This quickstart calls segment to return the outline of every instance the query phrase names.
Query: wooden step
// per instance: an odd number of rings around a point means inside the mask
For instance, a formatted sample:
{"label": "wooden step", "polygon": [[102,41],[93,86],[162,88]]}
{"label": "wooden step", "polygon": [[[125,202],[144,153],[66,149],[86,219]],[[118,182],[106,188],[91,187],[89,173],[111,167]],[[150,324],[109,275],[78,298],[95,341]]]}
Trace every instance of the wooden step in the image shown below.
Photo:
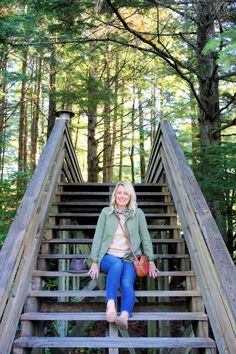
{"label": "wooden step", "polygon": [[[97,225],[88,224],[84,225],[80,224],[72,224],[68,225],[47,225],[46,227],[47,229],[56,230],[62,230],[66,231],[66,230],[70,231],[87,230],[95,230],[96,226]],[[149,225],[148,227],[149,231],[156,231],[158,230],[163,231],[176,230],[180,228],[176,225]]]}
{"label": "wooden step", "polygon": [[[84,258],[88,258],[89,256],[89,254],[39,254],[38,257],[40,259],[55,259],[53,260],[60,259],[71,259]],[[157,258],[158,259],[188,259],[190,258],[188,254],[154,254]]]}
{"label": "wooden step", "polygon": [[[24,313],[21,317],[21,321],[58,321],[62,320],[69,321],[83,321],[87,320],[92,321],[104,321],[106,318],[106,312],[30,312],[28,313]],[[145,321],[149,320],[154,321],[200,321],[207,321],[208,317],[205,313],[201,312],[138,312],[134,312],[132,317],[129,318],[129,321]]]}
{"label": "wooden step", "polygon": [[[65,239],[56,238],[48,240],[43,240],[43,243],[46,244],[92,244],[93,240],[91,237],[91,239],[83,238],[67,238]],[[185,242],[184,239],[178,239],[170,238],[168,239],[152,239],[152,243],[155,244],[172,244],[183,243]]]}
{"label": "wooden step", "polygon": [[[58,192],[54,194],[57,196],[68,196],[72,197],[81,196],[91,196],[95,197],[104,196],[111,196],[112,193],[109,191],[105,192],[105,191],[98,192],[100,191],[93,191],[87,190],[85,191],[68,191]],[[157,192],[155,191],[139,192],[137,190],[136,194],[137,198],[141,196],[169,196],[171,195],[170,192]]]}
{"label": "wooden step", "polygon": [[[70,276],[74,276],[78,277],[87,275],[88,277],[87,273],[78,274],[66,272],[67,271],[50,271],[34,270],[33,272],[33,276],[36,277],[53,277]],[[158,277],[194,277],[195,275],[196,274],[192,271],[160,271],[160,274],[159,272]]]}
{"label": "wooden step", "polygon": [[[103,207],[107,206],[105,202],[101,201],[71,201],[55,202],[54,200],[53,205],[58,206],[75,206],[80,207],[85,206],[83,207],[99,206]],[[162,207],[173,206],[173,203],[171,202],[147,202],[149,201],[143,202],[142,201],[137,204],[141,207],[158,207],[156,206]]]}
{"label": "wooden step", "polygon": [[97,337],[58,337],[25,337],[14,340],[14,348],[73,348],[77,347],[82,348],[216,348],[215,342],[210,338],[206,337],[195,337],[191,338],[187,337],[175,338],[171,338],[165,337],[161,338],[151,337],[147,338],[135,337],[105,337],[101,338]]}
{"label": "wooden step", "polygon": [[[106,183],[86,182],[79,183],[67,182],[61,182],[57,185],[59,186],[66,187],[72,187],[76,189],[78,187],[84,188],[87,190],[91,188],[94,188],[99,189],[99,187],[106,188],[114,188],[116,184],[112,183]],[[139,189],[144,187],[149,188],[155,189],[158,187],[168,187],[167,183],[163,183],[159,182],[161,183],[134,183],[133,185],[135,189]]]}
{"label": "wooden step", "polygon": [[[49,313],[54,312],[68,312],[72,313],[77,312],[81,313],[86,312],[105,312],[105,303],[103,299],[99,300],[99,302],[84,300],[86,301],[70,301],[66,299],[63,299],[63,303],[56,298],[44,298],[40,307],[40,311]],[[179,299],[178,297],[178,301],[171,302],[165,301],[158,301],[158,305],[155,300],[151,302],[137,301],[135,304],[135,313],[144,312],[180,312],[186,312],[189,310],[187,305],[186,298]],[[205,312],[203,305],[201,309],[195,310],[198,311]]]}
{"label": "wooden step", "polygon": [[[29,295],[31,297],[43,297],[47,298],[62,297],[104,297],[106,296],[104,290],[85,290],[69,291],[53,290],[55,291],[43,290],[32,290]],[[197,290],[142,290],[135,290],[135,297],[200,297],[200,292]]]}
{"label": "wooden step", "polygon": [[[49,217],[64,218],[72,218],[70,219],[77,218],[85,218],[98,217],[100,213],[92,212],[77,212],[79,213],[73,212],[68,212],[70,213],[64,212],[66,213],[60,212],[62,213],[51,213],[50,212]],[[176,214],[174,213],[157,213],[159,212],[153,213],[147,213],[149,212],[145,213],[146,218],[165,219],[176,217]]]}

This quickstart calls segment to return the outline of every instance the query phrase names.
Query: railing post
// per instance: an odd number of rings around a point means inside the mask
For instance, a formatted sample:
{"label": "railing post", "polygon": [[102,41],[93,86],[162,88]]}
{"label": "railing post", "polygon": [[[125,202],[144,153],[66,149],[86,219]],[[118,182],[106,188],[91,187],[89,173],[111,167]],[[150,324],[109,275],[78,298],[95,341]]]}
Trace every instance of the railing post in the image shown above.
{"label": "railing post", "polygon": [[72,111],[68,110],[58,110],[56,113],[56,117],[59,119],[64,119],[68,121],[69,122],[71,118],[75,115]]}

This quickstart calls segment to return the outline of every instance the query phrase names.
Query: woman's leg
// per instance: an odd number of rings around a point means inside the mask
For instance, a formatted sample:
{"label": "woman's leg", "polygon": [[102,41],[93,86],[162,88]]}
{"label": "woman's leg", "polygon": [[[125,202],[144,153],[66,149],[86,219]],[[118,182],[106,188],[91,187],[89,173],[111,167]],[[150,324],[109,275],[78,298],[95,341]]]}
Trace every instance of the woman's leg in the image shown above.
{"label": "woman's leg", "polygon": [[103,272],[107,273],[106,284],[106,299],[107,301],[111,299],[117,302],[117,292],[120,285],[120,280],[123,270],[123,263],[122,259],[119,258],[112,255],[106,254],[102,259],[100,264],[100,268]]}
{"label": "woman's leg", "polygon": [[135,301],[134,282],[136,277],[136,273],[132,262],[124,262],[123,265],[123,272],[121,278],[121,282],[120,286],[121,292],[121,311],[120,316],[116,318],[115,323],[122,329],[128,329],[128,320],[129,316],[133,316],[132,315],[133,308]]}
{"label": "woman's leg", "polygon": [[134,308],[135,299],[134,282],[136,277],[136,273],[132,262],[123,262],[123,271],[120,282],[121,298],[121,313],[123,310],[127,312],[129,316],[132,316],[133,306]]}

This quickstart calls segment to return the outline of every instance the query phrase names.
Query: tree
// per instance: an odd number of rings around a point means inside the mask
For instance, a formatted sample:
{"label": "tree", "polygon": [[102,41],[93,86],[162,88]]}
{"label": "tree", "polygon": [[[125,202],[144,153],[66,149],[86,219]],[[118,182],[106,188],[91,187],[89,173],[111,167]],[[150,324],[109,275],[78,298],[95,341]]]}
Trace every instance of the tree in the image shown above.
{"label": "tree", "polygon": [[43,63],[42,55],[41,55],[36,59],[37,61],[37,80],[34,94],[35,96],[35,100],[33,103],[32,121],[31,126],[31,147],[30,160],[32,168],[32,172],[35,169],[36,165],[37,145],[38,141],[39,127],[40,109],[40,105],[42,90],[42,61]]}
{"label": "tree", "polygon": [[97,87],[97,67],[91,67],[88,74],[87,89],[87,93],[88,97],[87,98],[88,104],[87,108],[88,122],[88,162],[88,182],[98,182],[99,166],[99,159],[97,151],[96,127],[97,123],[97,110],[99,95]]}
{"label": "tree", "polygon": [[56,59],[55,48],[53,45],[51,48],[50,63],[50,67],[49,94],[49,106],[48,123],[47,136],[49,137],[51,131],[53,127],[55,122],[56,106]]}
{"label": "tree", "polygon": [[0,67],[1,73],[1,80],[0,85],[1,89],[0,96],[0,172],[1,170],[0,176],[0,180],[4,179],[3,178],[4,165],[5,151],[6,128],[7,116],[7,111],[6,113],[7,107],[6,95],[7,87],[6,81],[3,74],[5,72],[6,72],[8,57],[8,53],[1,51]]}
{"label": "tree", "polygon": [[[96,2],[89,0],[78,2],[31,0],[27,3],[27,14],[20,2],[11,1],[1,12],[7,14],[0,24],[2,42],[0,51],[6,55],[6,69],[4,69],[4,57],[2,53],[2,94],[0,98],[4,110],[0,120],[3,125],[1,161],[6,173],[12,160],[12,167],[16,163],[18,139],[21,92],[21,83],[27,81],[28,114],[25,123],[27,132],[31,132],[31,139],[27,139],[25,161],[31,161],[33,166],[45,142],[45,130],[50,131],[54,123],[56,107],[74,110],[75,116],[71,123],[71,129],[83,171],[90,181],[115,181],[122,178],[128,178],[135,182],[143,179],[146,162],[159,119],[166,118],[174,123],[180,138],[184,138],[187,151],[194,151],[190,158],[219,224],[222,214],[229,230],[230,214],[234,220],[234,187],[225,164],[225,156],[229,157],[233,167],[233,158],[222,146],[229,144],[235,122],[234,86],[235,60],[229,60],[235,35],[228,28],[234,22],[233,5],[226,1],[183,1],[165,0],[125,1],[117,0]],[[21,53],[28,49],[28,78],[20,73]],[[216,183],[212,184],[212,171],[218,171],[213,175]],[[227,184],[222,182],[227,174]],[[40,71],[39,57],[43,64]]]}
{"label": "tree", "polygon": [[23,187],[24,183],[25,180],[21,178],[21,173],[26,173],[27,171],[27,130],[27,89],[28,91],[27,82],[28,57],[28,51],[27,49],[23,51],[22,60],[22,81],[21,88],[20,111],[19,134],[18,161],[18,172],[19,172],[17,184],[18,184],[18,188]]}
{"label": "tree", "polygon": [[[137,30],[132,20],[132,14],[126,18],[122,13],[122,9],[123,3],[106,0],[106,2],[115,15],[118,20],[130,35],[129,42],[133,46],[140,50],[146,51],[163,59],[172,71],[188,84],[195,99],[197,101],[199,113],[198,117],[199,139],[199,147],[201,151],[201,173],[206,176],[211,182],[215,172],[214,165],[205,162],[205,157],[210,151],[208,147],[221,145],[221,132],[228,127],[222,124],[222,113],[234,102],[236,95],[234,94],[221,108],[219,98],[219,84],[221,80],[226,80],[231,77],[235,77],[236,71],[230,71],[226,73],[222,72],[217,63],[217,57],[215,53],[203,51],[208,41],[214,38],[216,34],[216,23],[218,23],[218,27],[222,32],[224,29],[223,22],[227,18],[227,14],[231,12],[232,8],[229,2],[221,0],[212,1],[207,0],[197,1],[192,1],[188,3],[188,12],[186,12],[186,3],[173,1],[168,2],[164,1],[151,0],[145,1],[139,4],[130,1],[129,6],[135,8],[135,17],[139,11],[141,19],[142,17],[144,5],[154,6],[156,12],[148,11],[149,18],[153,14],[153,23],[156,24],[156,30],[146,31],[141,26]],[[208,194],[208,186],[202,185],[212,211],[224,235],[226,234],[226,229],[224,225],[222,228],[222,217],[224,214],[223,194],[219,193],[216,199],[216,195]],[[184,33],[181,27],[181,20],[187,20],[191,23],[192,32]],[[160,21],[160,8],[166,9],[166,20],[163,25]],[[171,46],[165,38],[171,37]],[[114,19],[113,24],[117,26],[117,21]],[[235,124],[234,119],[230,124]],[[171,32],[165,32],[169,28]],[[118,11],[119,4],[121,7]],[[158,16],[154,15],[158,12]],[[122,41],[118,37],[117,40]]]}

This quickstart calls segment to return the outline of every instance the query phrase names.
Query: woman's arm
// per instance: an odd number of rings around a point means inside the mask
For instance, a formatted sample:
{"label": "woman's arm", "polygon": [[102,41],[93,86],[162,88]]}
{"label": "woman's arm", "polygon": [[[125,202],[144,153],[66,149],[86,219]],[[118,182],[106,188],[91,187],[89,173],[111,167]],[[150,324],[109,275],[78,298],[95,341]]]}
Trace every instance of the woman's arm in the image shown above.
{"label": "woman's arm", "polygon": [[139,227],[140,237],[141,237],[144,254],[148,257],[149,261],[149,276],[156,278],[159,274],[160,273],[155,264],[154,261],[155,255],[154,257],[153,250],[152,241],[149,233],[147,225],[146,218],[142,210],[140,208],[139,221]]}
{"label": "woman's arm", "polygon": [[140,209],[139,208],[138,219],[139,235],[140,235],[142,243],[143,250],[145,255],[147,256],[149,261],[153,261],[155,258],[153,251],[152,241],[149,233],[147,225],[146,218],[143,211]]}
{"label": "woman's arm", "polygon": [[154,262],[155,261],[150,261],[149,264],[149,276],[155,278],[159,275],[160,272],[157,268]]}
{"label": "woman's arm", "polygon": [[105,224],[105,215],[103,211],[102,211],[99,216],[98,221],[96,227],[95,234],[93,240],[91,251],[91,253],[89,257],[92,261],[92,263],[90,269],[88,273],[91,277],[91,279],[95,279],[98,278],[99,272],[99,268],[98,263],[99,253],[102,241],[102,237],[104,232]]}
{"label": "woman's arm", "polygon": [[88,273],[89,276],[90,274],[91,278],[91,279],[95,279],[98,278],[99,273],[99,269],[98,264],[99,263],[93,262]]}
{"label": "woman's arm", "polygon": [[99,216],[93,240],[91,251],[91,253],[89,257],[94,263],[98,263],[99,253],[102,241],[102,238],[104,233],[106,216],[102,209],[102,211]]}

